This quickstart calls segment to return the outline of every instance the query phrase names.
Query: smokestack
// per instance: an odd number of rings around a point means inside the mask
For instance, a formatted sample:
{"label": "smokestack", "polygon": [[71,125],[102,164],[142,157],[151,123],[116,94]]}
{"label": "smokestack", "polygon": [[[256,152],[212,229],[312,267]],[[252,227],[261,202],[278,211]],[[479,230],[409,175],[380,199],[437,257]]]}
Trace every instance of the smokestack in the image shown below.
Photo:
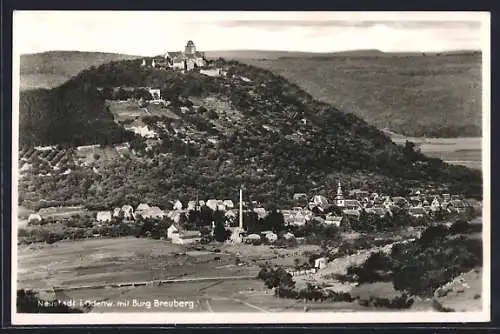
{"label": "smokestack", "polygon": [[240,194],[239,211],[240,211],[239,216],[239,225],[240,229],[243,229],[243,192],[241,186],[240,188]]}

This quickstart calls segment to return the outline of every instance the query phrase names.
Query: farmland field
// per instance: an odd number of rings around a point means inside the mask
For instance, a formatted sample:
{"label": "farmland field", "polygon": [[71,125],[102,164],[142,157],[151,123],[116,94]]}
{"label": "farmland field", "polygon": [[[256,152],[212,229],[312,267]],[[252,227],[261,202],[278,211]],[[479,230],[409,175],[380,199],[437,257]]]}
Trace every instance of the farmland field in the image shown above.
{"label": "farmland field", "polygon": [[143,281],[172,278],[187,277],[207,277],[241,275],[252,275],[257,273],[257,267],[243,268],[234,265],[234,257],[230,254],[204,252],[200,254],[193,254],[185,253],[185,248],[166,241],[128,237],[122,238],[107,238],[77,241],[62,241],[51,245],[43,244],[33,244],[26,246],[19,246],[18,255],[18,282],[19,288],[37,289],[44,289],[52,287],[62,287],[136,281]]}
{"label": "farmland field", "polygon": [[169,117],[173,119],[179,119],[179,117],[167,108],[162,107],[158,105],[152,104],[144,108],[139,107],[138,102],[124,101],[107,101],[107,105],[114,116],[116,121],[121,121],[132,120],[146,116],[164,116]]}

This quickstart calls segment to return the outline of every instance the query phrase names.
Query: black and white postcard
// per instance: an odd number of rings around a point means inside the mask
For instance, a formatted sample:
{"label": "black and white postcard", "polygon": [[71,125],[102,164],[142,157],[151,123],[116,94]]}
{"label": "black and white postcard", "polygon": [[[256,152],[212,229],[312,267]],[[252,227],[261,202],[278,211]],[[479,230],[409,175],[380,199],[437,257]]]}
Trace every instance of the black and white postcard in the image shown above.
{"label": "black and white postcard", "polygon": [[479,12],[327,12],[14,11],[13,65],[12,322],[18,324],[199,324],[482,322],[490,320],[490,133],[490,16]]}

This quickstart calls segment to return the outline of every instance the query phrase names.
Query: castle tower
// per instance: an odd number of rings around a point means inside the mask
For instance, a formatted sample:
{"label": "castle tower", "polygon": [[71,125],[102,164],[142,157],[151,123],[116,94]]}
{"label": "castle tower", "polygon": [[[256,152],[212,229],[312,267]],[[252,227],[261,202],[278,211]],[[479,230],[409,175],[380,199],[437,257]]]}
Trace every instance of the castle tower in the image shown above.
{"label": "castle tower", "polygon": [[194,55],[196,52],[196,47],[193,41],[191,40],[190,39],[187,43],[187,45],[185,47],[185,55]]}
{"label": "castle tower", "polygon": [[336,205],[339,207],[343,207],[344,205],[344,199],[341,184],[339,179],[338,185],[336,199]]}

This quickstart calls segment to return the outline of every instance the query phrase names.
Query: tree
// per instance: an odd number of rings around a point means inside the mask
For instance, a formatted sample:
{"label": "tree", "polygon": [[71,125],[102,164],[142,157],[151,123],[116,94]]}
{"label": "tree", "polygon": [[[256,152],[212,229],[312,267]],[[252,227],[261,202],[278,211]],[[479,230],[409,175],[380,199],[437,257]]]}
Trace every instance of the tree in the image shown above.
{"label": "tree", "polygon": [[271,230],[275,233],[278,234],[284,230],[285,226],[284,217],[282,213],[276,211],[278,210],[274,209],[272,211],[268,213],[268,215],[264,218],[263,223],[264,228],[267,229]]}
{"label": "tree", "polygon": [[285,269],[280,266],[276,268],[272,268],[268,265],[263,265],[258,275],[258,278],[264,281],[265,285],[270,289],[274,288],[276,293],[279,298],[280,294],[280,291],[289,291],[295,289],[295,283],[292,278],[292,277]]}
{"label": "tree", "polygon": [[229,239],[230,235],[230,231],[226,229],[223,222],[219,221],[218,220],[215,224],[214,235],[215,240],[219,242],[223,242]]}
{"label": "tree", "polygon": [[213,120],[218,119],[218,115],[216,111],[214,109],[210,109],[206,114],[209,119]]}

